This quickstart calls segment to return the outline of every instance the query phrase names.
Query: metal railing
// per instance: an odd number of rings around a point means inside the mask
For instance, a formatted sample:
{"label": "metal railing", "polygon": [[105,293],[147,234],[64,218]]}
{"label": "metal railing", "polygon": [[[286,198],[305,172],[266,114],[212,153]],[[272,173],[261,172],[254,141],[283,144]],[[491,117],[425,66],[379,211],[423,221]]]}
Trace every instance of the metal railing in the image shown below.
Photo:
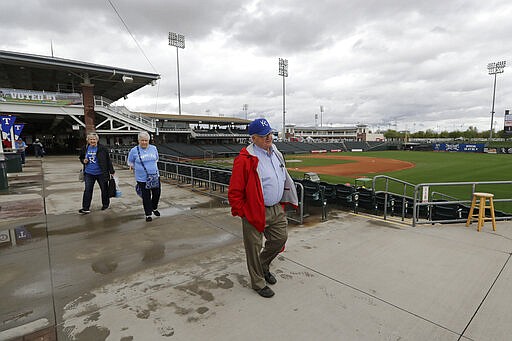
{"label": "metal railing", "polygon": [[[375,193],[376,191],[378,181],[383,180],[384,184],[384,220],[388,219],[387,218],[388,198],[389,200],[390,195],[394,194],[401,197],[401,206],[402,210],[401,215],[401,220],[404,221],[406,216],[406,211],[408,207],[408,200],[407,202],[408,194],[408,190],[411,191],[413,190],[415,185],[411,183],[402,180],[387,176],[381,175],[373,177],[372,186]],[[389,188],[390,182],[397,185],[402,188],[402,194],[391,192]],[[393,200],[393,206],[395,201]]]}
{"label": "metal railing", "polygon": [[[473,195],[476,191],[476,186],[491,185],[512,185],[512,181],[476,181],[474,182],[459,182],[437,183],[422,183],[415,185],[414,189],[413,202],[412,226],[414,227],[418,224],[429,224],[434,222],[439,223],[446,223],[465,222],[467,217],[456,219],[433,220],[430,215],[426,220],[421,221],[419,215],[420,208],[424,206],[431,207],[437,205],[466,204],[471,203]],[[432,187],[447,187],[445,186],[462,187],[466,187],[471,186],[471,196],[466,200],[460,200],[452,196],[444,194],[442,195],[446,198],[451,199],[446,201],[433,201],[433,193],[439,196],[440,192],[434,192],[428,196],[428,200],[423,199],[424,188],[429,189]],[[493,198],[494,203],[505,202],[512,202],[512,198]],[[496,220],[508,220],[512,219],[512,214],[506,213],[504,216],[496,217]],[[512,193],[510,190],[508,193]]]}
{"label": "metal railing", "polygon": [[131,120],[144,124],[149,130],[154,130],[156,126],[156,122],[154,119],[148,118],[139,113],[134,113],[129,110],[124,106],[120,106],[112,105],[113,102],[103,97],[99,96],[95,96],[94,99],[95,106],[100,106],[109,109],[122,116]]}
{"label": "metal railing", "polygon": [[[403,222],[407,216],[412,218],[412,227],[421,224],[444,223],[450,223],[465,222],[467,219],[466,213],[469,209],[468,204],[471,204],[473,193],[477,192],[477,186],[497,185],[499,186],[512,185],[512,181],[486,181],[464,182],[430,183],[413,184],[402,180],[383,175],[380,175],[373,178],[372,187],[375,198],[375,211],[377,214],[377,194],[384,194],[383,211],[383,218],[387,220],[389,207],[393,208],[397,206],[401,207],[401,212],[400,217]],[[471,195],[466,199],[461,199],[449,194],[444,193],[438,190],[431,191],[432,188],[447,188],[448,186],[452,187],[467,188],[467,192]],[[436,219],[435,211],[443,208],[458,212],[459,217],[448,219]],[[510,197],[503,198],[495,198],[493,202],[498,203],[512,202],[512,191],[506,191]],[[508,220],[512,219],[512,213],[507,213],[501,212],[503,216],[497,216],[495,220]]]}

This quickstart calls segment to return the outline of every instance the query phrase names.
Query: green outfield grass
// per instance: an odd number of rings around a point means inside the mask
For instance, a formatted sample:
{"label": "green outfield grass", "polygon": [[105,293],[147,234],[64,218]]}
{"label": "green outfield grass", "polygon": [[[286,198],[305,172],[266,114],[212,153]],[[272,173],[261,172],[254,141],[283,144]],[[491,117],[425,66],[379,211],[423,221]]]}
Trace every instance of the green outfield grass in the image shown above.
{"label": "green outfield grass", "polygon": [[[414,168],[398,171],[388,172],[380,174],[362,172],[361,177],[372,178],[377,175],[385,175],[414,184],[430,183],[490,181],[511,180],[512,174],[512,155],[500,154],[466,153],[434,152],[394,151],[382,151],[380,152],[359,152],[345,153],[343,155],[388,158],[412,162],[416,164]],[[469,200],[471,196],[471,187],[449,186],[451,187],[438,187],[430,189],[464,200]],[[476,190],[494,193],[497,198],[512,198],[512,185],[479,185]],[[356,183],[354,178],[318,174],[323,181],[335,184],[340,183]],[[403,192],[403,187],[391,182],[389,190],[398,194]],[[496,204],[498,210],[507,208],[507,211],[512,211],[512,204]],[[304,172],[290,171],[294,178],[302,178]],[[302,159],[301,155],[288,155],[287,159],[295,160]],[[384,183],[379,181],[376,186],[377,191],[383,189]],[[314,164],[314,160],[307,158],[308,166],[319,165]],[[408,190],[406,194],[412,196],[412,190]],[[287,167],[294,167],[292,162]]]}
{"label": "green outfield grass", "polygon": [[[432,182],[475,181],[508,180],[512,175],[512,155],[500,154],[465,153],[433,152],[395,151],[382,151],[380,152],[359,152],[345,153],[342,155],[355,156],[386,158],[408,161],[414,163],[416,167],[404,170],[382,173],[382,175],[386,175],[413,183]],[[300,165],[309,166],[317,166],[337,163],[341,163],[340,160],[317,160],[308,158],[304,158],[304,162]],[[333,181],[337,183],[344,182],[354,182],[353,178],[322,175],[321,179],[329,182]],[[286,159],[302,159],[300,155],[289,155]],[[377,174],[363,172],[360,176],[372,177]],[[302,172],[294,172],[294,174],[300,175]],[[326,161],[336,161],[334,162],[324,162]]]}

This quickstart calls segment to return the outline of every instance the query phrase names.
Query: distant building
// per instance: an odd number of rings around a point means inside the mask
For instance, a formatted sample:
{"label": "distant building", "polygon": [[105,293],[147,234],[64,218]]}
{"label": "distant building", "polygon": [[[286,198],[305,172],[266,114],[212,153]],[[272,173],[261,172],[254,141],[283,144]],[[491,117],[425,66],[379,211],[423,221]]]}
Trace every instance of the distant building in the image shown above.
{"label": "distant building", "polygon": [[330,142],[353,141],[385,141],[384,135],[380,133],[370,133],[366,124],[359,124],[354,126],[340,127],[311,127],[297,126],[293,124],[285,125],[286,135],[286,139],[291,141],[310,142]]}

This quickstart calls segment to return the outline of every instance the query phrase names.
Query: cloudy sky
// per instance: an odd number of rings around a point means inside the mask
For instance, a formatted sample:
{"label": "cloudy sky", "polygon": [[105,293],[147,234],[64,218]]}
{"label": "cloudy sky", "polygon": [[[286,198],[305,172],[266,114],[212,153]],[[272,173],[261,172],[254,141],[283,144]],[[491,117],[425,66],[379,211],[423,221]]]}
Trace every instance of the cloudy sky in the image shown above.
{"label": "cloudy sky", "polygon": [[[78,1],[56,0],[25,0],[22,5],[15,1],[3,1],[0,13],[0,49],[42,55],[51,55],[51,42],[56,57],[121,67],[161,74],[160,84],[134,92],[124,103],[130,110],[163,113],[178,113],[176,49],[168,45],[168,32],[185,34],[186,48],[179,51],[182,112],[188,114],[245,117],[242,106],[247,103],[249,119],[264,116],[278,129],[282,126],[283,82],[278,73],[278,58],[286,58],[290,62],[286,81],[286,122],[302,126],[315,124],[315,113],[320,117],[320,106],[324,106],[323,125],[343,126],[364,123],[375,129],[444,130],[463,130],[475,125],[480,131],[489,129],[494,77],[487,73],[487,63],[505,60],[511,63],[512,2],[508,0],[427,0],[252,0],[96,0]],[[497,79],[495,121],[499,129],[503,129],[503,111],[512,107],[512,64]]]}

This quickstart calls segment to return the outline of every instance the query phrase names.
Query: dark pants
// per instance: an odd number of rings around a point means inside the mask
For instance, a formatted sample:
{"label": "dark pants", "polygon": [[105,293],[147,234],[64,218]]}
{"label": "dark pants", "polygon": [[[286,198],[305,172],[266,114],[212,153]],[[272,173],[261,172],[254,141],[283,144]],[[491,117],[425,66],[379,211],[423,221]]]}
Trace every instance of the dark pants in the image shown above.
{"label": "dark pants", "polygon": [[19,152],[21,159],[21,163],[24,164],[25,164],[26,154],[25,156],[25,151],[21,151],[23,152]]}
{"label": "dark pants", "polygon": [[43,148],[39,147],[40,146],[35,146],[34,148],[35,156],[38,157],[42,157],[40,158],[44,157],[44,155]]}
{"label": "dark pants", "polygon": [[[264,277],[264,273],[269,272],[270,264],[277,255],[282,251],[287,239],[287,219],[284,211],[280,204],[269,207],[266,207],[265,216],[266,214],[266,227],[262,234],[243,217],[242,221],[244,246],[245,246],[247,266],[251,280],[251,288],[258,290],[266,286]],[[266,241],[262,250],[262,238],[264,234]]]}
{"label": "dark pants", "polygon": [[137,180],[138,185],[142,190],[142,195],[144,211],[146,216],[151,216],[153,211],[153,210],[157,210],[160,197],[161,193],[161,186],[157,187],[159,188],[147,189],[145,187],[147,182],[138,182]]}
{"label": "dark pants", "polygon": [[93,190],[95,182],[97,181],[101,190],[102,204],[103,207],[109,207],[110,199],[108,193],[108,181],[103,174],[101,175],[92,175],[84,172],[85,189],[83,195],[82,208],[89,211],[91,203],[93,194]]}

